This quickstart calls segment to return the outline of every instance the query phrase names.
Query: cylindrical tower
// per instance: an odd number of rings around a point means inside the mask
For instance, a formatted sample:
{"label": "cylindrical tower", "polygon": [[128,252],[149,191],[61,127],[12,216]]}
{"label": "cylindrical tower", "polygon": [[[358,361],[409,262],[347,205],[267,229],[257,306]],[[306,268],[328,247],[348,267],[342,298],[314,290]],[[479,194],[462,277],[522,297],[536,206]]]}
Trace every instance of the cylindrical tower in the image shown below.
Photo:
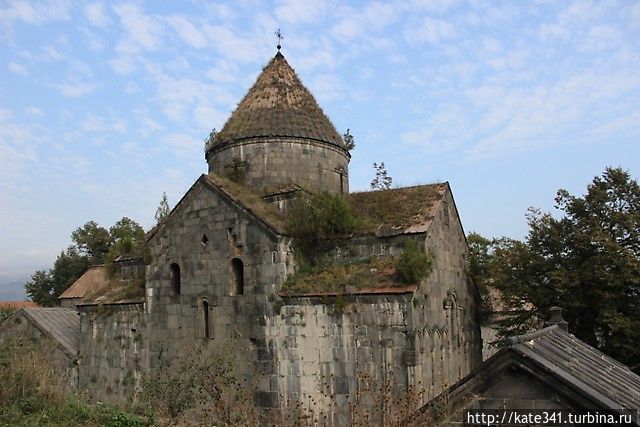
{"label": "cylindrical tower", "polygon": [[264,69],[254,84],[223,127],[208,144],[205,156],[209,166],[209,172],[238,180],[260,193],[267,193],[296,184],[310,191],[326,191],[348,193],[348,165],[350,158],[340,135],[280,52],[279,51]]}

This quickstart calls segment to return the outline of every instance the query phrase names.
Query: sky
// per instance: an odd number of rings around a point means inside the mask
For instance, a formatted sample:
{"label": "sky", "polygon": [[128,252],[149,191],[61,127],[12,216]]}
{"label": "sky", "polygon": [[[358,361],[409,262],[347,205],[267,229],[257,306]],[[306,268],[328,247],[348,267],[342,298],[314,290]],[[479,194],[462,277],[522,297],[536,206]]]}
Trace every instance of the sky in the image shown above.
{"label": "sky", "polygon": [[341,134],[349,128],[357,143],[350,164],[351,190],[367,190],[374,175],[373,162],[384,162],[395,186],[450,181],[465,232],[476,231],[488,237],[508,236],[522,239],[528,231],[524,213],[531,206],[553,212],[555,192],[562,187],[579,196],[591,180],[608,166],[621,167],[640,177],[640,1],[532,1],[416,0],[379,2],[299,1],[192,1],[106,2],[53,0],[32,2],[0,0],[0,279],[51,266],[57,254],[71,243],[70,233],[91,219],[108,228],[125,215],[150,228],[163,191],[174,205],[206,168],[202,143],[213,127],[219,129],[276,51],[276,29],[283,31],[282,52]]}

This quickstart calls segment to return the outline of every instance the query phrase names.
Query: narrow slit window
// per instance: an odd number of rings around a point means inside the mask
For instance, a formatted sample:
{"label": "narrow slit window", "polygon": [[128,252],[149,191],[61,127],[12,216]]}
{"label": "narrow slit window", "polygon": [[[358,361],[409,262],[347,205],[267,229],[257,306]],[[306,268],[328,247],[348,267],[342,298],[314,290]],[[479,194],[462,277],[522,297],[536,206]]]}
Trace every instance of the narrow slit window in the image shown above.
{"label": "narrow slit window", "polygon": [[207,244],[209,240],[206,234],[203,234],[201,241],[202,246],[205,247],[206,247]]}
{"label": "narrow slit window", "polygon": [[179,265],[175,263],[170,264],[171,280],[171,286],[173,291],[175,295],[179,295],[180,294],[181,282],[181,274]]}
{"label": "narrow slit window", "polygon": [[231,295],[243,295],[244,287],[244,269],[242,260],[238,258],[232,258],[231,265],[233,277],[232,290]]}
{"label": "narrow slit window", "polygon": [[203,315],[203,326],[204,338],[210,338],[210,334],[209,315],[209,304],[207,301],[203,301],[202,305]]}

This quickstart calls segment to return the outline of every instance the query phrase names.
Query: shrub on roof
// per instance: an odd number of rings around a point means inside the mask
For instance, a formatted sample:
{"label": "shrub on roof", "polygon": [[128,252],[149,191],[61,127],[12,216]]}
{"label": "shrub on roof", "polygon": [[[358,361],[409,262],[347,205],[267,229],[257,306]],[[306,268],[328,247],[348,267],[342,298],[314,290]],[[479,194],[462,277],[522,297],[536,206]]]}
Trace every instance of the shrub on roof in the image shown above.
{"label": "shrub on roof", "polygon": [[295,200],[288,214],[287,231],[294,239],[294,247],[307,262],[315,265],[319,253],[326,248],[326,239],[351,233],[356,230],[358,222],[345,198],[340,194],[333,194],[325,191]]}
{"label": "shrub on roof", "polygon": [[429,274],[432,269],[432,257],[423,251],[415,240],[407,240],[404,244],[403,252],[397,258],[395,265],[398,277],[403,283],[418,283]]}

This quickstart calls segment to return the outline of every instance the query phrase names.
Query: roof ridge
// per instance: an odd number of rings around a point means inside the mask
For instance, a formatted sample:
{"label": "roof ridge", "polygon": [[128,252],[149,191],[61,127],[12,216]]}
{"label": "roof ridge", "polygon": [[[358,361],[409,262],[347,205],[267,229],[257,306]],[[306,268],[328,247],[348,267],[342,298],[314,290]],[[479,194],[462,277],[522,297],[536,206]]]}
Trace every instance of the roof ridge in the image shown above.
{"label": "roof ridge", "polygon": [[398,187],[386,189],[366,190],[349,192],[349,195],[354,195],[366,193],[370,193],[385,192],[401,190],[412,189],[426,187],[434,187],[438,186],[447,185],[449,181],[444,181],[442,182],[426,184],[419,184],[408,186]]}

